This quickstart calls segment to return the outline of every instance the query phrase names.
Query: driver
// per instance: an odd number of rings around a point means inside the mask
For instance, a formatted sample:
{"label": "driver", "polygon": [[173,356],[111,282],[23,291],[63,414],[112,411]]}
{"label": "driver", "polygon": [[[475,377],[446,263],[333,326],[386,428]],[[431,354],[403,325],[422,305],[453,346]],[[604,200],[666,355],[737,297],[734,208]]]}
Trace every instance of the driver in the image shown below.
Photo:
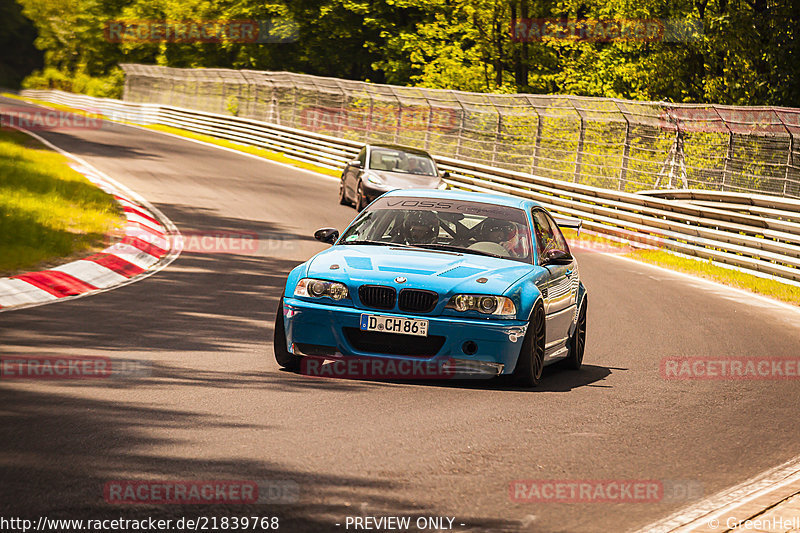
{"label": "driver", "polygon": [[408,172],[415,174],[424,174],[424,171],[420,163],[416,157],[412,157],[408,159]]}
{"label": "driver", "polygon": [[502,245],[513,257],[525,257],[528,255],[527,250],[527,244],[523,234],[517,229],[517,225],[510,221],[498,220],[488,220],[484,232],[485,240]]}
{"label": "driver", "polygon": [[401,230],[401,235],[406,244],[430,244],[435,242],[439,234],[439,220],[436,214],[430,211],[410,211],[405,216]]}

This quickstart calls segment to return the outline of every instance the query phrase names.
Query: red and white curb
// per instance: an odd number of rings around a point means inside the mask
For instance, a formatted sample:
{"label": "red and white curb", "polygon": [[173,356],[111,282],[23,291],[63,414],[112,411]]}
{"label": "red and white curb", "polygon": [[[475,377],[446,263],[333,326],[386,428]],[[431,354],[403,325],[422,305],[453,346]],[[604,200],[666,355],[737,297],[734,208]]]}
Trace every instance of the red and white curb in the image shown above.
{"label": "red and white curb", "polygon": [[85,161],[55,146],[35,133],[17,128],[54,150],[73,160],[70,166],[98,187],[115,198],[122,208],[126,217],[125,236],[117,243],[94,255],[44,271],[24,273],[7,278],[0,278],[0,312],[51,303],[58,300],[77,298],[119,287],[144,278],[166,267],[179,256],[183,245],[181,235],[173,223],[162,213],[139,195],[95,168]]}

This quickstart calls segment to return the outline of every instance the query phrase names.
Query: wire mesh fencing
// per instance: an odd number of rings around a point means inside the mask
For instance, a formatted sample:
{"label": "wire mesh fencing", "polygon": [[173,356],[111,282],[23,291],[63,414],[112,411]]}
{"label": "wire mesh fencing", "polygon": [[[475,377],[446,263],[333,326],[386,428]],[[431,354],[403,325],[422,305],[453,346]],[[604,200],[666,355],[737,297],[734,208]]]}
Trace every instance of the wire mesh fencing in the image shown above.
{"label": "wire mesh fencing", "polygon": [[132,102],[161,104],[257,120],[363,142],[393,143],[425,149],[433,154],[546,177],[629,192],[654,189],[686,188],[755,193],[800,198],[800,109],[772,107],[746,107],[648,102],[557,95],[489,94],[385,85],[291,73],[224,69],[180,69],[148,65],[123,64],[126,75],[124,100]]}

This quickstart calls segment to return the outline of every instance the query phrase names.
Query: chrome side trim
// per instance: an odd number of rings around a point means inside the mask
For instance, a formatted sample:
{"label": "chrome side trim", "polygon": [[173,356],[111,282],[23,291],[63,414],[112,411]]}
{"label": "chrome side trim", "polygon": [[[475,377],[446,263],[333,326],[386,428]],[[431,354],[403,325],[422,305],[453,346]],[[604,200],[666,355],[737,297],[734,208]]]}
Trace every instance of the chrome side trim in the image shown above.
{"label": "chrome side trim", "polygon": [[571,305],[559,311],[546,315],[546,319],[551,319],[549,318],[555,317],[562,314],[566,312],[575,312],[573,308],[577,306],[574,304]]}

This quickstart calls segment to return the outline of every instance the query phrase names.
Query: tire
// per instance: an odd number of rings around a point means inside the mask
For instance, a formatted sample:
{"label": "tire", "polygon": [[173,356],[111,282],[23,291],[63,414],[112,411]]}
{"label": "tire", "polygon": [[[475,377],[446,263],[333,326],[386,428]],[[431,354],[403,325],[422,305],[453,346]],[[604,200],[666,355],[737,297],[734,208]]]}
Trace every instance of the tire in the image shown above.
{"label": "tire", "polygon": [[339,195],[339,204],[342,205],[347,205],[350,203],[349,202],[346,197],[344,176],[343,176],[340,182]]}
{"label": "tire", "polygon": [[276,316],[274,331],[274,353],[276,361],[282,368],[292,371],[297,371],[300,367],[300,357],[290,353],[287,348],[285,330],[283,311],[283,298],[281,298],[279,304]]}
{"label": "tire", "polygon": [[545,315],[542,303],[537,303],[533,310],[531,320],[522,345],[517,363],[512,376],[513,381],[516,385],[528,388],[537,386],[541,380],[544,364],[546,333]]}
{"label": "tire", "polygon": [[569,353],[564,362],[565,367],[572,370],[579,370],[582,364],[585,348],[586,329],[587,297],[584,296],[579,313],[575,329],[572,336],[568,342],[568,347]]}
{"label": "tire", "polygon": [[364,197],[362,184],[359,182],[356,193],[356,202],[355,207],[358,212],[361,212],[366,206],[366,198]]}

